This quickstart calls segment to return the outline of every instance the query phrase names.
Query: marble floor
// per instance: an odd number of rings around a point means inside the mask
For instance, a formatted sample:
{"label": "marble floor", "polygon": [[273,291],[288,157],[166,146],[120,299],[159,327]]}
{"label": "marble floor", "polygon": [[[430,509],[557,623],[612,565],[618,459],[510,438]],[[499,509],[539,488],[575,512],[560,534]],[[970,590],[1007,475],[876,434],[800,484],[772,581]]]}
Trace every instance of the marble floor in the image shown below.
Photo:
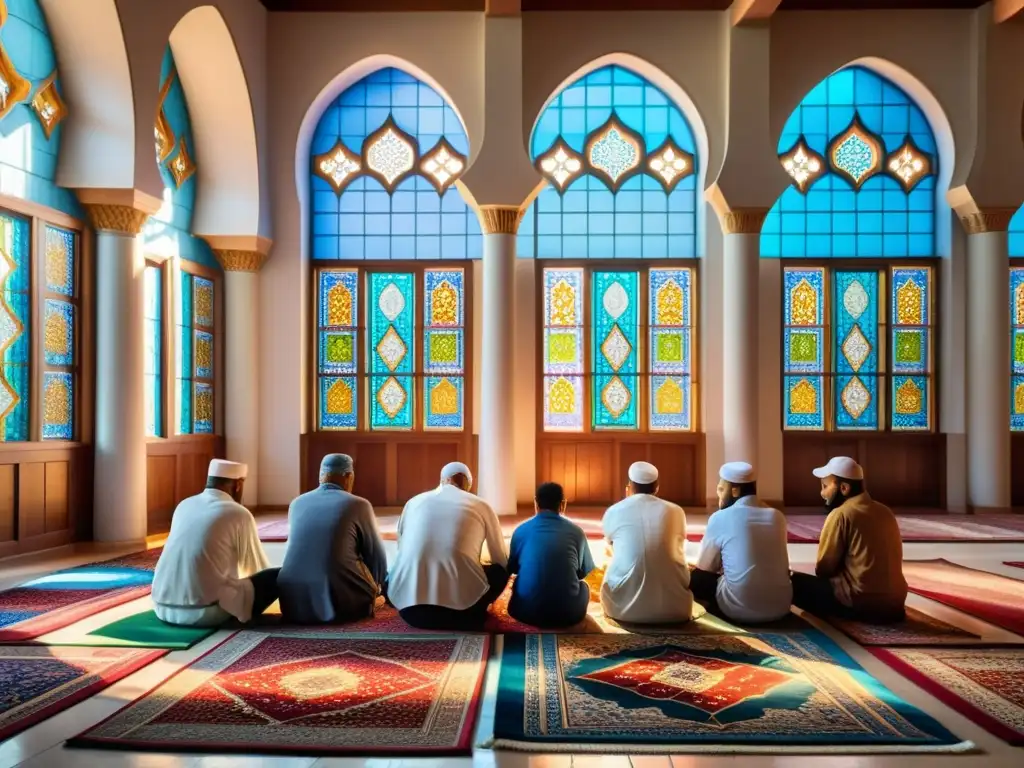
{"label": "marble floor", "polygon": [[[958,736],[976,743],[979,753],[958,755],[760,755],[680,754],[669,756],[539,755],[478,750],[469,758],[408,759],[275,757],[252,755],[184,755],[64,749],[63,742],[106,717],[224,639],[229,632],[221,630],[187,651],[176,651],[84,701],[0,744],[0,768],[93,768],[111,766],[118,768],[315,768],[471,768],[715,768],[738,765],[783,768],[826,765],[830,768],[940,768],[945,765],[1008,768],[1024,766],[1024,748],[1010,747],[910,683],[841,634],[818,622],[814,622],[869,671],[897,694],[932,715]],[[1020,578],[1024,572],[1001,564],[1005,560],[1024,560],[1024,543],[982,543],[936,544],[905,543],[905,559],[945,558],[961,564]],[[0,563],[0,589],[10,587],[43,573],[99,559],[95,547],[81,546]],[[929,600],[911,594],[909,603],[932,615],[996,641],[1012,639],[1016,636]],[[41,638],[43,642],[90,631],[118,618],[149,608],[149,597],[107,611]],[[478,725],[478,737],[486,737],[492,730],[499,658],[495,655],[488,667],[482,711]],[[789,547],[792,563],[814,562],[816,545],[792,543]],[[285,544],[265,544],[268,555],[276,565],[283,559]],[[694,528],[707,522],[701,515],[690,515]],[[695,558],[699,544],[687,543],[687,555]],[[104,550],[98,554],[110,558],[121,552]],[[395,543],[386,541],[389,556],[393,556]],[[604,554],[594,547],[595,559],[602,560]]]}

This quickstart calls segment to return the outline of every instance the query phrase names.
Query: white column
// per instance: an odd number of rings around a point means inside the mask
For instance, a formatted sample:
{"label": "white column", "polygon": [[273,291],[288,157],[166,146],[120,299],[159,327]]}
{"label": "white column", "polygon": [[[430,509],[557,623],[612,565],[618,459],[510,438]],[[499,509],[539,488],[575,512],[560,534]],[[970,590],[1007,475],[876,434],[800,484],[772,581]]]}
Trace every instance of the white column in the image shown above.
{"label": "white column", "polygon": [[1008,255],[1007,229],[1011,211],[998,210],[978,213],[962,218],[967,233],[967,345],[966,354],[967,410],[968,503],[973,510],[1010,508],[1010,459],[1009,406],[1010,337]]}
{"label": "white column", "polygon": [[147,534],[147,462],[144,393],[144,259],[138,234],[147,217],[145,212],[123,205],[87,205],[97,236],[96,261],[96,373],[94,487],[94,539],[100,542],[142,541]]}
{"label": "white column", "polygon": [[214,253],[225,272],[224,303],[224,362],[223,393],[226,453],[229,460],[247,464],[248,472],[243,494],[243,504],[251,509],[258,504],[259,402],[259,365],[258,322],[259,270],[265,258],[259,251],[217,249]]}
{"label": "white column", "polygon": [[759,244],[760,232],[766,213],[764,209],[744,209],[727,212],[722,219],[724,238],[722,312],[722,357],[724,461],[745,461],[757,466],[758,432],[758,378],[759,374],[758,329]]}
{"label": "white column", "polygon": [[479,436],[478,478],[479,494],[499,514],[515,514],[516,510],[513,420],[514,299],[515,234],[519,219],[519,209],[513,206],[481,206],[480,210],[483,226],[483,308],[480,393],[481,413]]}

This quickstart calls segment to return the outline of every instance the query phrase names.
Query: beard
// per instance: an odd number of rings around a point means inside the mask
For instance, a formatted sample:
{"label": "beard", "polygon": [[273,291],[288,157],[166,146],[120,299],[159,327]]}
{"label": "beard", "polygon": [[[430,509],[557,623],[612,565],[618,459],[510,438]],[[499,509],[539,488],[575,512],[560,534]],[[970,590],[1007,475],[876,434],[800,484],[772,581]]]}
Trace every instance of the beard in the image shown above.
{"label": "beard", "polygon": [[837,487],[831,497],[824,500],[824,504],[826,512],[830,512],[842,505],[847,499],[838,487]]}
{"label": "beard", "polygon": [[723,510],[732,506],[738,499],[736,498],[730,493],[725,499],[725,501],[719,500],[718,509]]}

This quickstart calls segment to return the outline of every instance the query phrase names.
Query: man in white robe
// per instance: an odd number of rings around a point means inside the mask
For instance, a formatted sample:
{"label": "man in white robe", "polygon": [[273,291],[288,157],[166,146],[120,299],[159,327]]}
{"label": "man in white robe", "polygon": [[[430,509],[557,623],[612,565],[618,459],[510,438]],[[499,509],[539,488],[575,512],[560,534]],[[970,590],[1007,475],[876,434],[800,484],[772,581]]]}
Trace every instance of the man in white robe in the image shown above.
{"label": "man in white robe", "polygon": [[254,516],[240,503],[247,465],[215,459],[209,465],[207,487],[202,493],[182,501],[174,512],[170,532],[155,570],[152,594],[157,617],[170,624],[193,626],[218,626],[233,617],[243,623],[260,614],[277,599],[277,568],[271,569],[259,539]]}
{"label": "man in white robe", "polygon": [[628,474],[627,498],[607,509],[602,522],[605,537],[612,546],[612,557],[605,573],[601,591],[601,602],[606,615],[615,620],[641,624],[676,623],[690,621],[693,613],[693,596],[689,589],[689,573],[684,550],[686,535],[685,513],[681,507],[657,497],[658,485],[658,470],[646,461],[632,464]]}
{"label": "man in white robe", "polygon": [[[408,624],[424,629],[481,629],[489,606],[507,586],[507,550],[498,518],[488,504],[470,492],[473,476],[464,464],[455,461],[443,467],[440,487],[415,497],[407,503],[399,520],[397,531],[398,545],[397,554],[388,579],[387,597]],[[491,559],[489,564],[481,563],[485,542]]]}

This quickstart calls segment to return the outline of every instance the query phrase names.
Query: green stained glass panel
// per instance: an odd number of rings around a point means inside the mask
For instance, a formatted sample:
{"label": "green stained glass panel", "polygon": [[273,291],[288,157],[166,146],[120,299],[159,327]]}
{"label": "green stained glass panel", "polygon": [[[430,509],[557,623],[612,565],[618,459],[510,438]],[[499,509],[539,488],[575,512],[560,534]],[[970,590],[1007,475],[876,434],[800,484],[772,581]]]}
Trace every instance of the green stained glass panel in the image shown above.
{"label": "green stained glass panel", "polygon": [[457,334],[448,332],[433,332],[429,338],[429,359],[432,364],[456,364],[458,361],[458,343],[459,339]]}
{"label": "green stained glass panel", "polygon": [[897,363],[906,364],[920,363],[923,349],[923,340],[921,334],[913,331],[896,331],[895,335],[896,339],[895,355]]}
{"label": "green stained glass panel", "polygon": [[1015,370],[1020,370],[1020,368],[1024,368],[1024,330],[1016,330],[1014,336],[1014,352],[1013,359],[1015,366]]}
{"label": "green stained glass panel", "polygon": [[790,343],[790,361],[794,363],[815,363],[818,359],[818,336],[814,333],[805,333],[795,332],[791,334]]}
{"label": "green stained glass panel", "polygon": [[353,340],[350,334],[331,334],[327,336],[326,345],[326,359],[328,363],[337,365],[340,364],[351,363],[353,359]]}
{"label": "green stained glass panel", "polygon": [[576,334],[572,333],[550,333],[548,340],[548,362],[556,364],[569,364],[574,363],[577,359],[577,341]]}
{"label": "green stained glass panel", "polygon": [[681,332],[662,332],[656,335],[656,359],[658,363],[683,363],[683,341]]}

